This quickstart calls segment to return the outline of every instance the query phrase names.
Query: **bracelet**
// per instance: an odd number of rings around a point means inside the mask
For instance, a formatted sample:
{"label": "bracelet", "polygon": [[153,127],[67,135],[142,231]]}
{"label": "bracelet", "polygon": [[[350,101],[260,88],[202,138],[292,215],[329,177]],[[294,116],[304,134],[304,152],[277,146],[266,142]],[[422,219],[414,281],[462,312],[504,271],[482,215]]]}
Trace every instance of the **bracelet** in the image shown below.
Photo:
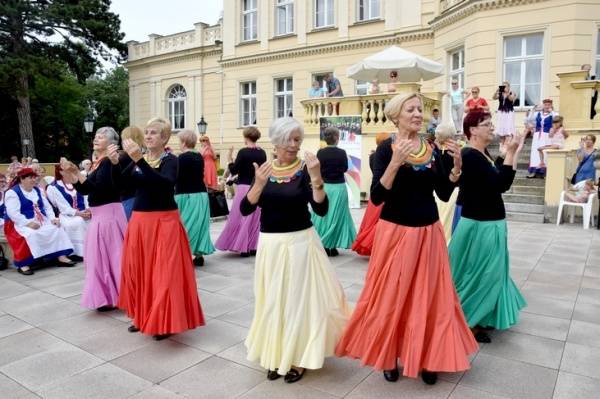
{"label": "bracelet", "polygon": [[454,169],[451,169],[450,174],[451,172],[451,175],[455,177],[459,177],[462,173],[462,171],[460,168],[459,170],[456,174],[454,171]]}
{"label": "bracelet", "polygon": [[316,190],[322,190],[324,187],[324,182],[322,181],[318,184],[316,184],[312,183],[312,188]]}

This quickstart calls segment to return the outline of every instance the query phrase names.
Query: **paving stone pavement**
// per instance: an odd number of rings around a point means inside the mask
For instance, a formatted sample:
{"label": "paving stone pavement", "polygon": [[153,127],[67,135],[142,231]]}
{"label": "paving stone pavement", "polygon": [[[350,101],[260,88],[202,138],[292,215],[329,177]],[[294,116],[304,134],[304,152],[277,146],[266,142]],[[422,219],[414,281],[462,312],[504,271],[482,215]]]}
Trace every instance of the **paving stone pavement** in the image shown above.
{"label": "paving stone pavement", "polygon": [[[121,312],[100,313],[79,307],[84,273],[82,264],[71,269],[49,268],[37,271],[34,276],[22,276],[13,269],[0,272],[0,398],[134,398],[138,399],[213,398],[350,398],[414,398],[497,399],[501,398],[550,399],[600,398],[600,230],[584,230],[578,225],[547,225],[509,222],[509,235],[512,275],[529,303],[517,325],[509,331],[493,333],[493,344],[482,346],[472,359],[472,369],[465,373],[442,374],[436,386],[427,386],[420,380],[401,378],[396,384],[384,381],[382,374],[349,359],[329,358],[322,370],[308,372],[299,383],[289,385],[280,380],[269,382],[261,367],[246,360],[243,342],[252,319],[253,307],[253,258],[241,258],[235,254],[219,252],[207,257],[206,266],[196,269],[200,298],[207,320],[207,326],[157,342],[148,337],[127,332],[128,320]],[[332,261],[350,302],[356,302],[363,285],[368,259],[344,250]],[[210,228],[215,240],[225,223],[217,220]],[[363,210],[355,210],[353,214],[358,226]]]}

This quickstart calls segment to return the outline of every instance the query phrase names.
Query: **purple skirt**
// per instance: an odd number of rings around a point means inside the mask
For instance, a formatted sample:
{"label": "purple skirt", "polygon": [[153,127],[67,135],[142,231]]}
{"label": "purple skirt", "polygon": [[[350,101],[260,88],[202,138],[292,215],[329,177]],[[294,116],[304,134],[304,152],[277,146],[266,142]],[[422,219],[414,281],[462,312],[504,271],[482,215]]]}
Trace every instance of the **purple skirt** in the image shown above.
{"label": "purple skirt", "polygon": [[127,224],[123,206],[120,202],[90,208],[92,216],[87,232],[84,243],[85,282],[81,301],[81,305],[86,308],[95,309],[105,305],[116,306],[118,302],[119,288],[121,276],[121,259],[123,242]]}
{"label": "purple skirt", "polygon": [[245,252],[256,250],[260,227],[260,219],[261,211],[258,207],[255,212],[247,216],[242,216],[240,209],[240,203],[249,191],[250,185],[240,184],[236,186],[236,191],[226,225],[218,239],[215,243],[215,247],[220,250],[226,251]]}

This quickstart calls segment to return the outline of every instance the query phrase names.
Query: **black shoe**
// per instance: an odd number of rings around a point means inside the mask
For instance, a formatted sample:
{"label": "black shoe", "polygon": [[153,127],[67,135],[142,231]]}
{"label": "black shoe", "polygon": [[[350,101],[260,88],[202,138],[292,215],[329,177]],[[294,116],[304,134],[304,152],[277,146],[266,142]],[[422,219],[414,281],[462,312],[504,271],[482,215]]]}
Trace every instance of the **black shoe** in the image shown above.
{"label": "black shoe", "polygon": [[96,309],[99,312],[105,312],[112,311],[118,308],[108,305],[104,305],[106,306],[102,306]]}
{"label": "black shoe", "polygon": [[300,380],[303,376],[306,370],[306,369],[302,370],[302,373],[297,370],[292,368],[292,370],[291,368],[285,376],[283,380],[287,383],[294,383]]}
{"label": "black shoe", "polygon": [[433,385],[437,383],[438,376],[437,372],[431,372],[423,370],[421,374],[422,379],[425,383],[429,385]]}
{"label": "black shoe", "polygon": [[128,327],[128,332],[133,333],[139,332],[141,330],[133,324]]}
{"label": "black shoe", "polygon": [[64,261],[57,260],[55,264],[58,267],[72,267],[76,265],[76,262],[70,260],[66,262],[62,262]]}
{"label": "black shoe", "polygon": [[490,343],[492,342],[491,338],[486,332],[482,331],[478,331],[478,332],[474,334],[475,340],[480,343]]}
{"label": "black shoe", "polygon": [[23,268],[17,268],[18,273],[19,273],[23,275],[33,275],[34,273],[33,269],[29,268],[26,269],[28,270],[23,270]]}
{"label": "black shoe", "polygon": [[251,256],[256,256],[257,251],[255,250],[250,250],[249,252]]}
{"label": "black shoe", "polygon": [[83,257],[76,255],[72,255],[68,256],[69,259],[75,262],[82,262],[84,260]]}
{"label": "black shoe", "polygon": [[193,260],[193,264],[196,266],[204,266],[204,259],[202,255],[198,255],[200,256],[196,256]]}
{"label": "black shoe", "polygon": [[267,379],[272,381],[277,379],[281,377],[282,376],[278,374],[277,369],[275,370],[269,370],[267,374]]}
{"label": "black shoe", "polygon": [[240,257],[245,258],[250,256],[250,253],[248,252],[241,252],[240,255]]}
{"label": "black shoe", "polygon": [[331,256],[334,257],[339,255],[339,253],[337,249],[335,248],[331,248],[333,249],[330,249]]}
{"label": "black shoe", "polygon": [[383,371],[383,372],[385,380],[391,382],[396,382],[399,378],[399,372],[398,368],[394,368],[396,369],[386,370]]}
{"label": "black shoe", "polygon": [[476,326],[481,330],[487,331],[491,331],[495,330],[495,327],[489,326],[485,326],[487,327],[479,326],[480,325]]}
{"label": "black shoe", "polygon": [[169,338],[173,334],[157,334],[159,335],[154,335],[153,338],[154,340],[159,341]]}
{"label": "black shoe", "polygon": [[328,257],[331,257],[331,252],[329,248],[324,248],[325,251]]}

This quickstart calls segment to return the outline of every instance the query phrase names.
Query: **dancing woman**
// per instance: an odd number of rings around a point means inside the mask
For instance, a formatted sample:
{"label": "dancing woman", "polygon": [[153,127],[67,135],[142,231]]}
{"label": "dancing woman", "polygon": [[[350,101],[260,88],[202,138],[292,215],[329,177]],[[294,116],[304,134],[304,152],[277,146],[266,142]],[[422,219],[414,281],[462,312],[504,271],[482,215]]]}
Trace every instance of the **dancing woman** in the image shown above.
{"label": "dancing woman", "polygon": [[519,311],[527,304],[510,276],[505,209],[501,194],[510,189],[516,172],[516,162],[523,138],[516,134],[506,145],[506,157],[494,162],[487,149],[494,139],[494,131],[489,112],[475,111],[466,115],[464,122],[464,131],[469,140],[469,146],[462,150],[463,172],[459,181],[462,204],[461,216],[449,246],[449,252],[453,279],[468,324],[471,328],[477,341],[487,343],[492,341],[481,327],[491,327],[497,329],[506,329],[518,322]]}
{"label": "dancing woman", "polygon": [[255,211],[258,205],[262,208],[261,227],[256,256],[254,285],[255,301],[254,317],[245,344],[248,350],[248,360],[260,362],[261,366],[268,370],[267,377],[271,381],[283,375],[289,384],[301,379],[306,369],[318,369],[322,367],[325,357],[333,355],[335,345],[346,323],[349,313],[343,290],[337,279],[319,238],[311,223],[308,203],[317,214],[323,215],[327,213],[328,202],[323,186],[319,162],[315,155],[306,152],[306,164],[300,161],[298,155],[304,134],[302,125],[293,118],[285,117],[274,121],[269,130],[269,136],[275,147],[277,159],[259,166],[255,164],[255,181],[240,205],[242,215],[248,215]]}
{"label": "dancing woman", "polygon": [[123,147],[133,162],[122,171],[122,178],[137,188],[132,216],[127,227],[122,262],[121,289],[119,305],[134,322],[127,330],[152,335],[157,340],[162,340],[173,334],[204,325],[204,317],[200,306],[190,248],[185,230],[174,198],[178,167],[177,157],[165,151],[165,146],[171,135],[171,126],[166,120],[156,118],[151,120],[145,128],[144,137],[147,152],[143,156],[139,144],[130,139],[123,141]]}
{"label": "dancing woman", "polygon": [[433,191],[443,200],[448,200],[461,170],[461,158],[457,143],[447,140],[445,155],[417,135],[423,124],[423,105],[419,95],[415,93],[395,96],[385,107],[385,116],[397,126],[397,133],[377,147],[371,193],[371,199],[375,205],[384,204],[377,228],[365,284],[349,324],[336,349],[337,355],[356,358],[378,370],[384,370],[385,379],[392,382],[399,378],[398,357],[405,376],[415,378],[421,371],[424,382],[434,384],[437,380],[437,371],[454,372],[466,370],[470,367],[468,355],[477,350],[477,344],[467,326],[452,282],[443,230],[439,219]]}
{"label": "dancing woman", "polygon": [[245,147],[239,151],[233,163],[231,150],[229,156],[229,168],[231,175],[238,175],[238,179],[235,194],[227,222],[221,234],[214,245],[218,250],[239,252],[242,257],[246,257],[256,252],[260,226],[260,219],[261,211],[259,207],[251,215],[243,216],[240,212],[240,203],[247,193],[254,178],[255,171],[253,164],[262,165],[266,160],[266,154],[264,150],[258,147],[256,143],[261,136],[260,131],[254,127],[247,127],[243,132]]}
{"label": "dancing woman", "polygon": [[119,288],[121,273],[121,259],[123,240],[127,224],[124,210],[120,201],[119,188],[112,174],[113,163],[118,163],[117,145],[120,137],[112,127],[103,127],[97,130],[93,143],[93,148],[96,155],[96,160],[91,168],[91,172],[87,177],[81,174],[75,164],[62,159],[61,166],[64,175],[68,175],[70,179],[78,181],[73,185],[80,194],[87,195],[92,217],[88,227],[84,244],[84,262],[86,273],[81,302],[83,307],[105,311],[113,310],[118,302]]}

